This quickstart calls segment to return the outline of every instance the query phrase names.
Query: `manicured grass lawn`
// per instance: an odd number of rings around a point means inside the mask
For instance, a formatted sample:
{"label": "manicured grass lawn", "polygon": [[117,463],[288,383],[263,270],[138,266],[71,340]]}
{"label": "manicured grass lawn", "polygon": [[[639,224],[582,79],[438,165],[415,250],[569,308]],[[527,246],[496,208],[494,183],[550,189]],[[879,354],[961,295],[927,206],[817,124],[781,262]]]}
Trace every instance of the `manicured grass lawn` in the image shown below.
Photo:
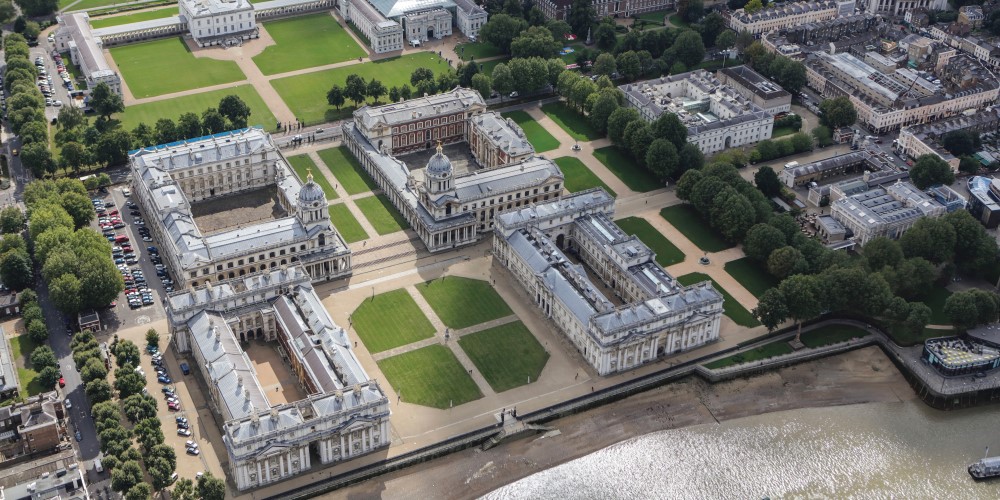
{"label": "manicured grass lawn", "polygon": [[364,229],[356,219],[345,204],[342,203],[329,206],[329,212],[331,220],[334,226],[348,244],[367,239],[369,236]]}
{"label": "manicured grass lawn", "polygon": [[[204,58],[195,58],[180,37],[114,47],[110,51],[134,97],[139,98],[155,96],[243,80],[246,78],[235,62]],[[197,109],[199,115],[203,110]]]}
{"label": "manicured grass lawn", "polygon": [[464,336],[459,339],[459,344],[495,392],[502,392],[537,380],[550,356],[521,321],[517,321]]}
{"label": "manicured grass lawn", "polygon": [[780,355],[791,353],[794,350],[788,345],[787,341],[776,341],[745,352],[705,364],[704,366],[710,369],[716,369],[766,359]]}
{"label": "manicured grass lawn", "polygon": [[403,402],[444,409],[481,398],[482,394],[475,383],[450,349],[442,345],[432,345],[378,361],[379,367]]}
{"label": "manicured grass lawn", "polygon": [[551,103],[543,105],[541,109],[547,116],[555,122],[573,138],[580,141],[588,141],[598,139],[603,137],[599,132],[592,127],[585,117],[567,106],[563,103]]}
{"label": "manicured grass lawn", "polygon": [[91,20],[91,27],[96,29],[138,22],[165,18],[178,15],[179,11],[178,6],[132,13],[100,18]]}
{"label": "manicured grass lawn", "polygon": [[122,124],[125,129],[130,130],[141,122],[153,127],[159,118],[168,118],[176,121],[181,114],[191,111],[199,116],[209,107],[217,108],[221,99],[228,95],[237,95],[249,106],[252,112],[248,122],[250,126],[260,125],[267,131],[273,130],[276,122],[275,117],[256,91],[251,85],[241,85],[228,89],[224,89],[178,97],[170,99],[128,106],[124,112],[115,116]]}
{"label": "manicured grass lawn", "polygon": [[853,326],[843,325],[827,325],[817,329],[802,333],[800,341],[807,347],[814,348],[842,342],[850,339],[863,337],[867,335],[866,331]]}
{"label": "manicured grass lawn", "polygon": [[477,61],[480,67],[480,71],[487,75],[492,76],[493,69],[500,63],[505,63],[509,62],[509,58],[499,58],[480,63]]}
{"label": "manicured grass lawn", "polygon": [[670,10],[664,10],[662,11],[650,12],[638,15],[638,19],[658,23],[662,25],[667,14],[668,14],[674,11]]}
{"label": "manicured grass lawn", "polygon": [[376,295],[364,301],[351,315],[353,327],[370,352],[375,353],[406,345],[433,336],[436,330],[406,290],[400,289]]}
{"label": "manicured grass lawn", "polygon": [[677,277],[677,281],[686,286],[705,281],[712,281],[714,288],[724,297],[724,314],[739,325],[750,328],[761,325],[745,307],[737,301],[723,288],[706,274],[696,272]]}
{"label": "manicured grass lawn", "polygon": [[952,292],[942,287],[934,287],[925,296],[923,301],[931,310],[930,324],[941,325],[950,325],[951,323],[949,319],[943,311],[945,302]]}
{"label": "manicured grass lawn", "polygon": [[302,182],[305,183],[310,172],[312,173],[314,181],[322,188],[328,200],[333,200],[339,198],[333,187],[308,155],[303,154],[299,155],[287,157],[289,162]]}
{"label": "manicured grass lawn", "polygon": [[585,45],[581,43],[576,43],[568,45],[564,45],[564,47],[567,46],[574,50],[573,52],[566,54],[562,54],[558,56],[562,59],[567,65],[576,63],[578,54],[581,50],[585,48]]}
{"label": "manicured grass lawn", "polygon": [[674,245],[647,221],[639,217],[629,217],[615,222],[624,231],[628,234],[636,236],[656,253],[656,259],[657,263],[664,267],[679,263],[685,259],[685,255]]}
{"label": "manicured grass lawn", "polygon": [[681,204],[668,207],[661,210],[660,215],[669,222],[688,239],[702,250],[708,252],[717,252],[733,247],[711,228],[708,225],[694,207],[688,204]]}
{"label": "manicured grass lawn", "polygon": [[554,137],[539,124],[527,113],[523,111],[515,111],[502,114],[502,116],[513,119],[523,130],[528,140],[538,153],[549,151],[558,148],[560,144]]}
{"label": "manicured grass lawn", "polygon": [[355,203],[365,216],[369,222],[380,235],[389,234],[410,227],[407,222],[384,195],[379,195],[362,198],[355,200]]}
{"label": "manicured grass lawn", "polygon": [[457,329],[465,328],[513,314],[510,308],[487,281],[478,280],[455,276],[447,276],[415,286],[444,324],[450,328]]}
{"label": "manicured grass lawn", "polygon": [[921,332],[913,333],[902,331],[894,328],[890,328],[888,333],[897,344],[901,346],[910,346],[922,344],[928,339],[934,338],[954,336],[958,333],[953,329],[938,329],[924,328]]}
{"label": "manicured grass lawn", "polygon": [[[313,124],[333,121],[350,116],[354,108],[350,100],[339,111],[326,103],[326,94],[333,84],[344,86],[348,75],[357,74],[369,82],[373,78],[379,79],[387,88],[404,84],[409,84],[411,74],[416,68],[425,67],[437,73],[451,70],[438,55],[427,52],[419,52],[395,58],[342,67],[328,70],[283,78],[271,81],[276,91],[299,119],[309,124]],[[384,95],[381,102],[386,102]]]}
{"label": "manicured grass lawn", "polygon": [[779,128],[774,128],[772,134],[772,138],[777,138],[785,136],[791,135],[798,132],[790,127],[777,127]]}
{"label": "manicured grass lawn", "polygon": [[564,184],[566,189],[571,192],[576,192],[595,187],[602,187],[614,197],[618,195],[609,187],[580,160],[574,157],[561,157],[554,160],[564,174],[565,180]]}
{"label": "manicured grass lawn", "polygon": [[615,146],[609,146],[594,150],[593,155],[633,191],[640,192],[646,192],[665,187],[653,174],[634,163],[628,155]]}
{"label": "manicured grass lawn", "polygon": [[458,44],[454,51],[459,54],[460,58],[464,61],[476,60],[503,55],[503,51],[497,48],[491,44],[486,42],[478,42],[474,43],[470,43]]}
{"label": "manicured grass lawn", "polygon": [[350,152],[346,146],[317,151],[323,162],[336,178],[341,186],[351,195],[367,192],[378,188],[375,183]]}
{"label": "manicured grass lawn", "polygon": [[[70,8],[69,11],[88,10],[103,7],[107,7],[120,4],[129,3],[129,0],[82,0]],[[64,9],[76,0],[59,0],[58,5],[60,10]]]}
{"label": "manicured grass lawn", "polygon": [[269,75],[356,59],[368,55],[328,12],[323,13],[268,22],[264,23],[264,27],[277,44],[268,47],[260,54],[252,58],[255,64],[265,75]]}
{"label": "manicured grass lawn", "polygon": [[669,21],[673,26],[685,28],[689,26],[688,22],[682,19],[679,15],[680,14],[676,14],[669,17]]}
{"label": "manicured grass lawn", "polygon": [[[38,378],[39,373],[29,367],[31,364],[29,358],[31,352],[38,346],[30,338],[26,333],[18,336],[10,338],[12,361],[19,367],[17,368],[22,397],[30,397],[45,392]],[[27,366],[22,369],[21,365]]]}
{"label": "manicured grass lawn", "polygon": [[756,297],[761,297],[768,289],[773,288],[779,285],[780,281],[764,269],[758,264],[747,257],[725,263],[724,269],[745,288]]}

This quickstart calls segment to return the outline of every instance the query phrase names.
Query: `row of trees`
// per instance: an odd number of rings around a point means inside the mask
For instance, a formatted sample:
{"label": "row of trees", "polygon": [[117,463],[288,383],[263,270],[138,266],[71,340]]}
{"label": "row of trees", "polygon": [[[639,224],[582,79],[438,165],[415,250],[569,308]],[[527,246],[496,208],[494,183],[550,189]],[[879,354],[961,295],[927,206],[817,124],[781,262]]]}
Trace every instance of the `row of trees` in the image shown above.
{"label": "row of trees", "polygon": [[21,157],[22,162],[38,175],[49,171],[51,158],[48,143],[48,130],[45,115],[45,99],[36,84],[38,71],[34,63],[30,60],[29,47],[25,38],[20,34],[14,33],[6,36],[3,41],[6,65],[4,86],[9,95],[7,102],[7,116],[8,124],[12,132],[20,137],[22,146]]}
{"label": "row of trees", "polygon": [[760,42],[753,42],[743,52],[743,60],[757,72],[777,83],[786,90],[796,94],[806,83],[806,71],[802,63],[781,55],[776,55],[766,50]]}
{"label": "row of trees", "polygon": [[811,151],[814,145],[813,139],[810,135],[803,132],[798,132],[788,138],[776,140],[766,139],[758,142],[754,149],[749,152],[749,162],[756,163],[763,161],[767,161],[786,156]]}
{"label": "row of trees", "polygon": [[772,211],[769,201],[759,190],[742,178],[733,164],[717,161],[702,169],[688,170],[680,178],[677,184],[677,194],[680,199],[689,201],[705,220],[727,240],[734,243],[741,242],[754,224],[766,222],[771,218]]}

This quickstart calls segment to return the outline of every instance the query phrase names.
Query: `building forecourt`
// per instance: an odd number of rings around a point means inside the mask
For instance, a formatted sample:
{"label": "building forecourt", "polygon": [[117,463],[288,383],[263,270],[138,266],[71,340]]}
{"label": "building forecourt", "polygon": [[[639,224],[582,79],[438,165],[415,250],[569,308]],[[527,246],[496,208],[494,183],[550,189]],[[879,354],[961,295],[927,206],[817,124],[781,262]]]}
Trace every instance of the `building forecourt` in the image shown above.
{"label": "building forecourt", "polygon": [[[351,251],[329,219],[328,203],[322,188],[313,181],[311,172],[303,185],[268,134],[258,128],[247,128],[133,151],[129,153],[134,195],[147,219],[152,234],[164,247],[160,253],[173,276],[189,287],[212,281],[221,281],[289,265],[300,265],[316,282],[343,277],[351,274]],[[262,194],[272,196],[273,204],[265,218],[249,222],[238,211],[212,228],[200,226],[193,212],[208,205],[221,206],[239,205],[242,197]]]}
{"label": "building forecourt", "polygon": [[[661,357],[696,348],[718,339],[723,309],[723,297],[708,281],[684,287],[655,262],[655,254],[636,237],[627,235],[612,220],[614,199],[600,187],[502,214],[497,218],[493,248],[495,259],[510,271],[544,314],[552,320],[601,376],[631,369]],[[596,276],[603,283],[595,284],[589,276]]]}
{"label": "building forecourt", "polygon": [[[431,253],[475,243],[491,233],[496,216],[502,212],[557,199],[561,196],[564,178],[558,166],[550,160],[535,154],[523,131],[513,121],[486,110],[486,106],[478,92],[464,88],[457,88],[449,92],[377,107],[366,106],[354,112],[352,120],[343,125],[344,143],[415,231]],[[444,152],[442,145],[462,150],[469,158],[465,173],[461,173]],[[412,170],[405,161],[408,155],[417,156],[436,147],[436,152],[426,162],[426,168]],[[424,160],[418,159],[413,162],[419,166]]]}
{"label": "building forecourt", "polygon": [[[169,295],[167,306],[169,329],[178,352],[190,354],[207,386],[213,411],[220,417],[230,476],[239,490],[255,488],[310,471],[314,459],[325,465],[349,460],[390,445],[388,399],[376,381],[369,377],[352,351],[347,332],[332,321],[313,288],[310,275],[299,265],[275,268],[217,284],[209,283]],[[271,402],[268,397],[281,391],[264,391],[259,374],[241,342],[270,342],[284,359],[305,397],[298,400]]]}

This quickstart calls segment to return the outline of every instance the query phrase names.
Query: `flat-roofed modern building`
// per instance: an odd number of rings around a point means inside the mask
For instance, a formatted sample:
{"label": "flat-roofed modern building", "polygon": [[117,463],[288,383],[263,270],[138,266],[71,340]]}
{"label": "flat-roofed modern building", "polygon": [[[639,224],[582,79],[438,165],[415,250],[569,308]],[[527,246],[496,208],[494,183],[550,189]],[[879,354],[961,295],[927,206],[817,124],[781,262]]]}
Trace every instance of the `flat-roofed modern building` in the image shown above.
{"label": "flat-roofed modern building", "polygon": [[878,187],[840,199],[831,203],[831,215],[853,234],[853,239],[862,246],[875,237],[898,238],[922,217],[937,217],[947,212],[946,207],[908,182],[899,181],[886,187]]}
{"label": "flat-roofed modern building", "polygon": [[[354,112],[354,120],[343,125],[345,143],[364,168],[416,232],[431,253],[474,243],[484,236],[491,234],[495,218],[499,213],[560,198],[565,178],[555,162],[536,155],[517,125],[485,110],[486,106],[478,92],[461,87],[449,92],[377,107],[366,106]],[[463,173],[458,172],[441,145],[463,145],[468,143],[471,159]],[[437,143],[437,153],[425,160],[421,157],[415,167],[408,166],[403,155],[428,150]]]}
{"label": "flat-roofed modern building", "polygon": [[55,32],[55,47],[60,52],[69,52],[72,63],[78,67],[87,84],[88,88],[92,89],[101,83],[107,84],[114,93],[122,95],[121,79],[117,72],[110,66],[103,52],[102,40],[92,32],[89,21],[89,16],[84,12],[64,15],[60,15],[57,19],[60,26]]}
{"label": "flat-roofed modern building", "polygon": [[757,37],[768,32],[813,22],[823,21],[841,16],[853,15],[855,8],[855,0],[820,0],[818,1],[792,2],[777,4],[753,13],[748,13],[742,8],[732,12],[729,16],[729,27],[738,33],[744,30]]}
{"label": "flat-roofed modern building", "polygon": [[[45,472],[40,475],[7,487],[0,487],[0,500],[48,500],[55,499],[82,500],[90,500],[91,498],[87,489],[86,476],[83,469],[76,464],[72,464],[70,468],[59,469],[55,471]],[[13,470],[10,474],[16,474]]]}
{"label": "flat-roofed modern building", "polygon": [[[319,282],[351,274],[351,251],[329,219],[328,203],[324,192],[309,175],[305,182],[300,181],[269,135],[258,128],[248,128],[169,144],[147,147],[129,153],[134,195],[146,216],[151,233],[162,246],[161,256],[176,280],[190,286],[229,279],[286,265],[300,265]],[[258,190],[272,190],[279,216],[252,221],[236,220],[210,228],[200,228],[192,209],[208,201]]]}
{"label": "flat-roofed modern building", "polygon": [[748,144],[771,138],[774,120],[771,114],[730,86],[724,84],[712,74],[704,70],[696,71],[627,84],[619,87],[625,94],[627,105],[637,109],[641,117],[651,122],[664,113],[674,113],[688,129],[688,142],[696,144],[703,153],[708,154]]}
{"label": "flat-roofed modern building", "polygon": [[182,21],[186,22],[190,36],[201,47],[220,44],[231,44],[235,42],[257,37],[257,29],[253,4],[248,0],[179,0],[179,10]]}
{"label": "flat-roofed modern building", "polygon": [[991,229],[1000,226],[1000,181],[991,177],[975,176],[968,179],[968,186],[970,194],[970,198],[968,208],[971,214],[977,218],[985,227]]}
{"label": "flat-roofed modern building", "polygon": [[721,83],[730,87],[746,98],[772,115],[791,111],[791,94],[775,83],[769,80],[745,65],[740,65],[733,67],[721,69],[715,74]]}
{"label": "flat-roofed modern building", "polygon": [[[178,351],[189,354],[207,386],[211,409],[220,416],[230,478],[240,491],[256,488],[311,471],[314,460],[326,465],[346,461],[390,445],[389,401],[375,380],[369,377],[352,351],[347,332],[330,318],[312,286],[310,273],[297,266],[275,268],[216,284],[209,283],[168,296],[167,311],[170,333]],[[271,343],[288,364],[302,399],[286,402],[285,392],[265,390],[249,355],[241,346],[250,341]],[[281,393],[273,402],[268,395]]]}
{"label": "flat-roofed modern building", "polygon": [[[683,287],[655,261],[655,254],[635,236],[626,235],[612,220],[614,199],[602,189],[596,188],[564,197],[560,200],[531,206],[500,215],[496,224],[493,251],[496,259],[511,272],[546,317],[550,319],[601,376],[632,369],[661,357],[696,348],[718,339],[724,297],[708,282]],[[590,276],[596,276],[602,283],[594,283]],[[565,253],[576,255],[572,261]]]}

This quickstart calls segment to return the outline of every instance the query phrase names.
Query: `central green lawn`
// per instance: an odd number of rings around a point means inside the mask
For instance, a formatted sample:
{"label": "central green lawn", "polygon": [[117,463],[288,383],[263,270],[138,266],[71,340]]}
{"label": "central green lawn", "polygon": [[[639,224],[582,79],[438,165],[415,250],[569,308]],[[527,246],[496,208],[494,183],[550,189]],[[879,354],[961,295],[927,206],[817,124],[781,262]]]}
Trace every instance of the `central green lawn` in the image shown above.
{"label": "central green lawn", "polygon": [[585,117],[561,102],[544,104],[541,108],[543,112],[573,138],[579,141],[590,141],[604,137],[597,130],[592,127]]}
{"label": "central green lawn", "polygon": [[650,12],[637,15],[638,19],[657,23],[663,25],[667,15],[674,11],[667,9],[669,10]]}
{"label": "central green lawn", "polygon": [[477,42],[475,43],[467,43],[459,44],[455,47],[455,51],[463,61],[476,60],[504,55],[502,51],[491,44],[486,42]]}
{"label": "central green lawn", "polygon": [[364,301],[350,316],[353,327],[370,352],[376,353],[388,350],[431,337],[435,334],[435,329],[406,290],[399,289],[377,295]]}
{"label": "central green lawn", "polygon": [[497,58],[482,62],[476,61],[479,66],[481,72],[487,75],[492,76],[492,71],[498,64],[503,63],[508,63],[510,58]]}
{"label": "central green lawn", "polygon": [[158,119],[167,118],[176,121],[179,116],[186,112],[192,112],[200,116],[209,107],[217,108],[221,99],[228,95],[237,95],[249,106],[252,112],[248,122],[252,126],[259,125],[268,131],[273,130],[276,119],[254,88],[250,85],[241,85],[232,88],[200,93],[163,100],[127,106],[125,112],[115,116],[122,124],[125,129],[130,130],[141,122],[153,127]]}
{"label": "central green lawn", "polygon": [[179,11],[179,7],[175,6],[160,9],[156,9],[95,19],[91,19],[91,27],[95,29],[103,28],[144,21],[160,19],[178,15]]}
{"label": "central green lawn", "polygon": [[800,341],[807,347],[812,348],[820,347],[866,336],[867,332],[864,330],[853,326],[845,325],[826,325],[819,328],[802,333]]}
{"label": "central green lawn", "polygon": [[377,189],[377,185],[371,178],[346,146],[337,147],[318,151],[321,160],[335,177],[348,194],[354,195],[371,191]]}
{"label": "central green lawn", "polygon": [[20,397],[30,397],[45,392],[45,388],[41,384],[38,378],[39,373],[32,369],[29,356],[34,349],[39,346],[25,333],[14,337],[10,338],[11,350],[11,361],[16,364],[19,359],[25,368],[17,367],[20,388],[22,392]]}
{"label": "central green lawn", "polygon": [[409,225],[399,212],[394,207],[385,195],[377,195],[354,200],[355,203],[375,230],[381,235],[389,234],[401,230],[409,228]]}
{"label": "central green lawn", "polygon": [[[369,81],[373,78],[378,79],[388,88],[410,83],[410,75],[416,68],[425,67],[437,73],[452,70],[436,53],[418,52],[395,58],[353,65],[273,80],[272,85],[297,118],[309,124],[329,122],[349,117],[354,108],[350,100],[339,110],[327,104],[326,95],[333,84],[344,86],[348,75],[356,74]],[[381,102],[386,104],[386,97],[382,96]]]}
{"label": "central green lawn", "polygon": [[652,173],[636,164],[630,156],[615,146],[608,146],[594,151],[593,155],[624,183],[632,190],[638,192],[646,192],[665,187]]}
{"label": "central green lawn", "polygon": [[797,131],[790,127],[777,127],[779,128],[774,128],[772,134],[772,138],[777,138],[785,136],[791,135],[797,132]]}
{"label": "central green lawn", "polygon": [[944,312],[944,306],[945,302],[953,293],[945,288],[934,286],[925,296],[923,301],[931,310],[930,324],[939,325],[950,325],[951,321]]}
{"label": "central green lawn", "polygon": [[565,180],[564,184],[566,189],[570,192],[576,192],[581,191],[595,187],[601,187],[615,198],[618,195],[609,187],[580,160],[575,157],[561,157],[554,160],[562,172]]}
{"label": "central green lawn", "polygon": [[679,14],[676,14],[669,17],[669,23],[677,27],[685,28],[689,27],[689,23],[681,18]]}
{"label": "central green lawn", "polygon": [[778,286],[779,280],[764,269],[758,264],[747,257],[725,263],[724,269],[745,288],[756,297],[761,297],[767,290]]}
{"label": "central green lawn", "polygon": [[495,392],[502,392],[537,380],[550,356],[521,321],[517,321],[464,336],[459,339],[459,344]]}
{"label": "central green lawn", "polygon": [[705,252],[718,252],[734,246],[727,242],[705,222],[701,216],[693,206],[685,203],[668,207],[661,210],[660,215],[693,243]]}
{"label": "central green lawn", "polygon": [[691,285],[705,281],[712,281],[713,287],[724,297],[724,305],[723,303],[724,314],[739,325],[750,328],[755,327],[760,325],[759,321],[744,307],[737,301],[723,288],[706,274],[696,272],[684,275],[676,278],[678,282],[685,286]]}
{"label": "central green lawn", "polygon": [[685,255],[674,245],[647,221],[639,217],[630,217],[616,221],[616,224],[624,231],[628,234],[636,236],[654,252],[656,253],[656,259],[657,263],[664,267],[679,263],[685,259]]}
{"label": "central green lawn", "polygon": [[218,60],[207,58],[195,58],[180,37],[154,41],[132,44],[111,48],[110,52],[129,88],[135,98],[144,98],[238,81],[246,78],[235,62]]}
{"label": "central green lawn", "polygon": [[369,236],[364,229],[356,219],[345,204],[340,203],[329,206],[329,211],[331,222],[348,244],[367,239]]}
{"label": "central green lawn", "polygon": [[415,286],[444,324],[450,328],[460,329],[511,315],[512,311],[488,282],[455,276],[447,276]]}
{"label": "central green lawn", "polygon": [[523,111],[514,111],[502,114],[502,116],[510,118],[520,126],[524,132],[528,140],[538,153],[549,151],[558,148],[560,144],[554,137],[539,124],[527,113]]}
{"label": "central green lawn", "polygon": [[705,364],[705,368],[716,369],[766,359],[780,355],[791,353],[794,350],[789,346],[787,341],[775,341],[751,350]]}
{"label": "central green lawn", "polygon": [[312,173],[314,181],[317,184],[323,189],[328,201],[339,198],[333,187],[322,173],[317,167],[312,159],[307,154],[300,155],[286,157],[301,181],[305,183],[310,172]]}
{"label": "central green lawn", "polygon": [[449,348],[442,345],[432,345],[378,361],[379,367],[402,401],[442,409],[446,409],[483,397],[476,384]]}
{"label": "central green lawn", "polygon": [[327,11],[322,13],[267,22],[263,26],[277,44],[268,47],[260,54],[252,58],[254,62],[264,75],[269,75],[356,59],[368,55]]}

